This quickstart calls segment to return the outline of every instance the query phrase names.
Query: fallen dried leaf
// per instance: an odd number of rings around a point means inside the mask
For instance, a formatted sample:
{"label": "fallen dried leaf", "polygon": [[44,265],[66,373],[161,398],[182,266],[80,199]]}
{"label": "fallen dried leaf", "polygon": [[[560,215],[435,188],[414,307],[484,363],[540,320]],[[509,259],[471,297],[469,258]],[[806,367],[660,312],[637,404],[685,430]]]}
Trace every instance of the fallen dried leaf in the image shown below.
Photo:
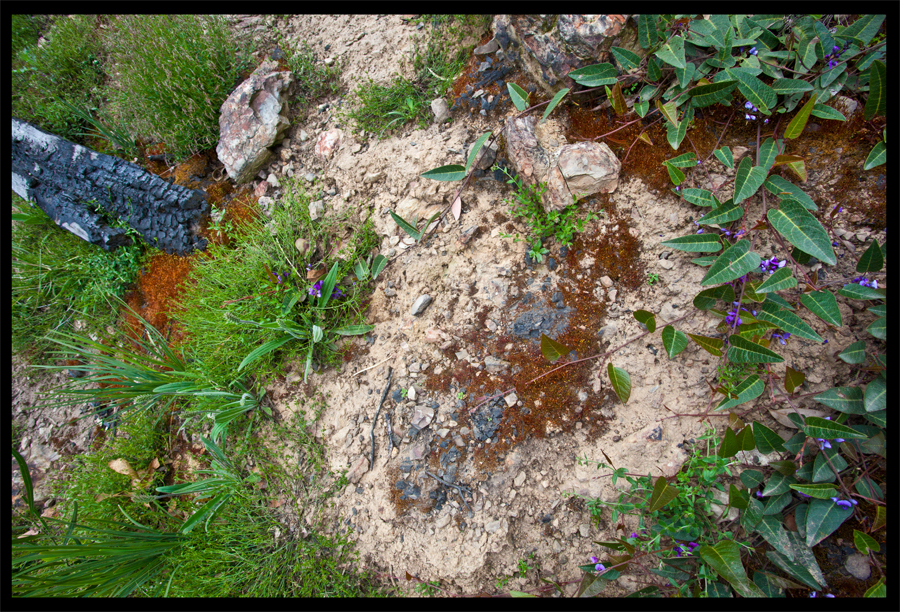
{"label": "fallen dried leaf", "polygon": [[455,220],[459,220],[461,212],[461,208],[462,202],[460,197],[458,196],[451,207],[451,212],[453,215]]}
{"label": "fallen dried leaf", "polygon": [[308,270],[306,275],[308,280],[314,281],[321,277],[325,275],[325,271],[323,267],[322,269],[318,269]]}
{"label": "fallen dried leaf", "polygon": [[797,409],[791,408],[786,409],[770,410],[772,417],[782,425],[786,427],[795,429],[798,427],[786,416],[791,413],[796,412],[806,417],[810,417],[810,416],[823,418],[829,416],[829,412],[815,409],[809,409],[799,408]]}

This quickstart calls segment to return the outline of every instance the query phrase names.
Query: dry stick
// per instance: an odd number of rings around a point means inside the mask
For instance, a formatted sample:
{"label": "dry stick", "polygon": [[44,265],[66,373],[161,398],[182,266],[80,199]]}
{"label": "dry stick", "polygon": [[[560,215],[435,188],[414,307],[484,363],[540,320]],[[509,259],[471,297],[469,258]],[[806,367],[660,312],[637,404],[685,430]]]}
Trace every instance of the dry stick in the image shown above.
{"label": "dry stick", "polygon": [[376,367],[395,357],[392,355],[387,358],[371,366],[365,368],[353,374],[351,374],[351,376],[355,376],[361,373]]}
{"label": "dry stick", "polygon": [[429,476],[437,480],[443,484],[450,487],[455,488],[459,494],[462,500],[471,513],[473,511],[467,502],[462,492],[462,489],[458,485],[448,482],[437,476],[431,473],[426,470],[424,473]]}
{"label": "dry stick", "polygon": [[391,382],[393,372],[391,367],[388,368],[388,380],[383,392],[374,418],[372,422],[372,426],[370,431],[371,443],[372,446],[370,462],[370,470],[372,470],[374,466],[375,445],[374,434],[374,429],[384,401],[385,401]]}

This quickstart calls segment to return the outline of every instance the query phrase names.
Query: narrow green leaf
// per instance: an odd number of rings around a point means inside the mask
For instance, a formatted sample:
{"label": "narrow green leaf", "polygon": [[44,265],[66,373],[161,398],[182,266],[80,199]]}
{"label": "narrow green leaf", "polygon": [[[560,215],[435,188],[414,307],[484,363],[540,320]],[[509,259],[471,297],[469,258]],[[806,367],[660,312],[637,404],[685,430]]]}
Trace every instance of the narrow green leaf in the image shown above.
{"label": "narrow green leaf", "polygon": [[690,263],[703,267],[707,267],[712,265],[715,261],[716,257],[714,256],[703,256],[705,257],[700,257],[692,259]]}
{"label": "narrow green leaf", "polygon": [[512,598],[535,598],[538,596],[535,595],[516,590],[510,590],[509,593]]}
{"label": "narrow green leaf", "polygon": [[714,285],[729,282],[759,267],[761,259],[758,254],[749,250],[750,242],[743,238],[727,249],[720,255],[702,280],[700,285]]}
{"label": "narrow green leaf", "polygon": [[681,36],[674,36],[654,54],[659,59],[676,68],[685,69],[684,40]]}
{"label": "narrow green leaf", "polygon": [[684,115],[678,125],[676,126],[670,123],[666,125],[667,131],[667,140],[674,151],[677,150],[685,137],[693,116],[693,107],[688,107]]}
{"label": "narrow green leaf", "polygon": [[[885,578],[881,577],[878,582],[868,589],[867,590],[864,595],[865,598],[886,598],[886,583]],[[883,509],[883,507],[879,507],[879,511]]]}
{"label": "narrow green leaf", "polygon": [[321,327],[317,325],[312,325],[312,339],[313,343],[321,342],[324,335],[324,333]]}
{"label": "narrow green leaf", "polygon": [[862,16],[856,21],[838,34],[840,36],[854,39],[863,47],[867,46],[871,40],[878,32],[885,18],[885,14],[875,15],[870,14]]}
{"label": "narrow green leaf", "polygon": [[726,100],[737,86],[737,81],[733,80],[727,80],[706,85],[702,85],[692,88],[689,92],[692,98],[692,103],[695,108],[704,108]]}
{"label": "narrow green leaf", "polygon": [[734,167],[733,154],[729,147],[726,146],[721,148],[714,151],[715,157],[728,168],[730,169]]}
{"label": "narrow green leaf", "polygon": [[[529,94],[517,84],[508,81],[507,85],[510,96],[517,110],[521,112],[525,110],[528,106],[528,101]],[[571,76],[570,72],[569,76]]]}
{"label": "narrow green leaf", "polygon": [[564,88],[556,93],[548,105],[540,121],[544,121],[547,117],[555,108],[565,96],[569,93],[570,89],[568,88]]}
{"label": "narrow green leaf", "polygon": [[187,519],[180,529],[181,533],[186,534],[190,533],[200,522],[215,515],[219,508],[231,497],[232,493],[222,493],[205,504],[193,513],[193,515]]}
{"label": "narrow green leaf", "polygon": [[550,338],[544,334],[542,334],[540,344],[542,353],[546,359],[552,363],[569,353],[571,349],[560,343]]}
{"label": "narrow green leaf", "polygon": [[697,160],[695,152],[690,152],[662,162],[680,168],[689,167],[693,167],[697,165]]}
{"label": "narrow green leaf", "polygon": [[[468,173],[476,159],[476,157],[487,139],[491,137],[492,132],[488,131],[480,137],[478,139],[473,145],[471,150],[468,156],[465,168],[465,173]],[[449,180],[447,179],[434,179],[437,180]],[[450,166],[445,166],[444,168],[452,167]],[[424,175],[426,178],[431,178]]]}
{"label": "narrow green leaf", "polygon": [[690,252],[716,252],[721,250],[722,245],[717,235],[711,234],[691,234],[693,235],[683,236],[665,241],[659,245],[679,250]]}
{"label": "narrow green leaf", "polygon": [[[811,112],[811,115],[821,119],[841,121],[846,121],[846,117],[839,111],[826,105],[817,103],[813,108]],[[846,67],[846,64],[842,65]]]}
{"label": "narrow green leaf", "polygon": [[764,167],[758,166],[754,166],[751,159],[748,155],[739,164],[735,180],[734,204],[737,204],[753,195],[762,185],[766,179],[767,171]]}
{"label": "narrow green leaf", "polygon": [[652,82],[657,82],[662,76],[661,66],[661,62],[658,58],[654,57],[650,57],[648,61],[647,78]]}
{"label": "narrow green leaf", "polygon": [[793,272],[792,268],[786,267],[778,269],[767,277],[760,285],[755,288],[755,293],[769,293],[791,288],[797,285],[797,281],[793,276]]}
{"label": "narrow green leaf", "polygon": [[806,518],[806,546],[811,548],[823,540],[839,528],[842,523],[852,516],[853,508],[844,508],[829,499],[815,499],[810,502]]}
{"label": "narrow green leaf", "polygon": [[666,325],[663,329],[661,334],[665,350],[671,360],[673,358],[685,349],[688,343],[687,336],[681,330],[676,330],[670,325]]}
{"label": "narrow green leaf", "polygon": [[774,164],[777,156],[780,142],[776,142],[773,138],[769,137],[761,145],[759,151],[759,166],[768,173]]}
{"label": "narrow green leaf", "polygon": [[324,278],[321,290],[321,297],[318,298],[318,307],[322,309],[326,308],[331,298],[334,287],[337,281],[338,263],[336,260],[329,272]]}
{"label": "narrow green leaf", "polygon": [[851,414],[865,414],[865,410],[863,402],[863,389],[856,387],[835,387],[813,397],[813,399],[840,412]]}
{"label": "narrow green leaf", "polygon": [[886,409],[886,383],[884,378],[878,377],[867,384],[864,394],[864,405],[867,413],[877,412]]}
{"label": "narrow green leaf", "polygon": [[393,211],[389,210],[390,215],[400,228],[404,230],[409,235],[416,240],[420,239],[422,234],[416,227],[405,220]]}
{"label": "narrow green leaf", "polygon": [[676,77],[681,88],[686,88],[692,81],[696,73],[696,66],[690,62],[685,62],[685,68],[677,68],[675,71]]}
{"label": "narrow green leaf", "polygon": [[784,440],[775,432],[766,426],[760,423],[754,421],[752,426],[756,446],[760,453],[765,455],[774,452],[784,452]]}
{"label": "narrow green leaf", "polygon": [[778,175],[772,175],[766,181],[764,185],[769,192],[774,194],[780,199],[793,199],[801,203],[807,210],[818,210],[815,202],[804,192],[797,186]]}
{"label": "narrow green leaf", "polygon": [[671,165],[667,163],[664,163],[669,175],[672,182],[675,186],[679,186],[685,179],[684,173],[678,168]]}
{"label": "narrow green leaf", "polygon": [[651,333],[655,332],[656,324],[655,315],[651,312],[644,310],[637,310],[633,312],[634,318],[639,322],[645,325],[648,331]]}
{"label": "narrow green leaf", "polygon": [[816,100],[817,95],[813,94],[807,102],[795,116],[788,125],[784,133],[784,137],[788,139],[795,139],[800,135],[805,127]]}
{"label": "narrow green leaf", "polygon": [[649,504],[649,512],[655,512],[665,506],[677,497],[680,492],[677,488],[669,485],[665,477],[661,476],[656,479]]}
{"label": "narrow green leaf", "polygon": [[768,114],[771,109],[777,104],[777,96],[773,89],[751,74],[746,69],[734,68],[726,68],[725,71],[729,78],[738,81],[738,88],[742,95],[764,114]]}
{"label": "narrow green leaf", "polygon": [[713,547],[707,546],[702,546],[696,550],[701,558],[709,565],[722,577],[730,583],[737,593],[744,597],[764,597],[764,593],[748,578],[741,562],[739,545],[730,540],[722,540]]}
{"label": "narrow green leaf", "polygon": [[864,164],[864,170],[870,170],[886,163],[886,145],[883,141],[879,141],[873,148],[869,154]]}
{"label": "narrow green leaf", "polygon": [[253,362],[268,353],[278,348],[294,338],[290,335],[285,335],[280,338],[266,343],[254,350],[246,356],[238,366],[238,371],[240,371],[247,365]]}
{"label": "narrow green leaf", "polygon": [[744,209],[740,206],[727,203],[715,208],[698,220],[697,223],[703,225],[723,225],[739,219],[744,215]]}
{"label": "narrow green leaf", "polygon": [[625,370],[617,368],[610,362],[608,365],[608,373],[613,389],[624,405],[630,397],[631,387],[631,382],[630,377]]}
{"label": "narrow green leaf", "polygon": [[852,439],[867,439],[869,436],[845,425],[818,417],[809,416],[805,420],[805,422],[800,429],[808,436],[817,439],[827,439],[829,440],[837,438]]}
{"label": "narrow green leaf", "polygon": [[876,289],[871,287],[863,286],[857,283],[848,283],[839,290],[838,294],[851,299],[867,300],[882,299],[886,299],[886,289]]}
{"label": "narrow green leaf", "polygon": [[641,59],[637,54],[629,50],[613,46],[610,50],[613,55],[624,71],[628,72],[628,71],[637,69],[640,67]]}
{"label": "narrow green leaf", "polygon": [[814,88],[810,83],[799,79],[782,78],[775,80],[772,84],[772,88],[775,93],[781,95],[788,95],[810,91]]}
{"label": "narrow green leaf", "polygon": [[728,356],[730,360],[736,363],[780,363],[784,361],[783,357],[774,352],[740,336],[739,334],[732,334],[729,338],[729,345]]}
{"label": "narrow green leaf", "polygon": [[796,247],[830,265],[836,264],[836,258],[827,232],[821,224],[801,203],[794,200],[787,199],[780,201],[778,209],[770,209],[767,214],[768,220],[777,231]]}
{"label": "narrow green leaf", "polygon": [[854,529],[853,533],[854,543],[859,552],[864,555],[868,555],[869,551],[880,552],[881,548],[879,543],[876,540],[866,533]]}
{"label": "narrow green leaf", "polygon": [[763,304],[761,309],[757,312],[757,318],[774,324],[783,330],[797,336],[818,342],[823,344],[823,339],[805,322],[795,313],[785,310],[772,303],[766,303]]}
{"label": "narrow green leaf", "polygon": [[374,325],[362,324],[357,324],[353,325],[348,325],[332,330],[333,333],[343,336],[353,336],[366,334],[374,329]]}
{"label": "narrow green leaf", "polygon": [[878,241],[873,239],[872,243],[863,254],[857,264],[856,269],[858,273],[877,272],[884,266],[884,258]]}
{"label": "narrow green leaf", "polygon": [[758,397],[763,393],[766,384],[755,374],[750,376],[743,381],[734,389],[738,397],[734,399],[725,399],[713,410],[718,411],[729,409]]}
{"label": "narrow green leaf", "polygon": [[842,317],[835,297],[830,291],[822,290],[823,291],[805,293],[801,295],[801,303],[815,315],[827,323],[838,327],[842,327]]}
{"label": "narrow green leaf", "polygon": [[377,254],[372,263],[371,274],[373,280],[377,278],[380,273],[388,263],[388,259],[382,254]]}
{"label": "narrow green leaf", "polygon": [[833,483],[836,479],[836,474],[846,469],[848,465],[842,456],[833,449],[826,449],[816,455],[814,462],[811,476],[807,479],[815,483]]}
{"label": "narrow green leaf", "polygon": [[646,49],[656,44],[658,40],[658,34],[656,25],[657,19],[657,15],[643,14],[638,15],[638,34],[639,44],[642,49]]}
{"label": "narrow green leaf", "polygon": [[682,190],[682,197],[690,203],[700,206],[707,207],[712,207],[714,204],[712,194],[709,190],[697,188],[686,188]]}
{"label": "narrow green leaf", "polygon": [[423,173],[419,176],[433,180],[449,182],[447,181],[456,181],[464,179],[467,173],[467,168],[456,164],[451,164],[435,168]]}
{"label": "narrow green leaf", "polygon": [[575,82],[586,87],[597,87],[605,85],[611,85],[617,81],[618,75],[615,66],[609,63],[602,63],[588,66],[568,72],[568,77],[572,78]]}
{"label": "narrow green leaf", "polygon": [[718,357],[722,355],[722,348],[724,344],[722,339],[692,334],[688,333],[687,335],[702,348],[714,356]]}
{"label": "narrow green leaf", "polygon": [[826,483],[822,483],[818,484],[794,484],[790,485],[790,488],[809,496],[818,499],[829,499],[834,496],[838,495],[838,490],[835,485]]}
{"label": "narrow green leaf", "polygon": [[791,576],[815,590],[822,590],[825,586],[825,580],[812,552],[804,543],[798,534],[793,532],[787,532],[794,552],[794,559],[773,550],[765,552],[767,556],[781,569]]}
{"label": "narrow green leaf", "polygon": [[886,340],[886,317],[881,317],[875,321],[865,329],[877,338],[882,340]]}

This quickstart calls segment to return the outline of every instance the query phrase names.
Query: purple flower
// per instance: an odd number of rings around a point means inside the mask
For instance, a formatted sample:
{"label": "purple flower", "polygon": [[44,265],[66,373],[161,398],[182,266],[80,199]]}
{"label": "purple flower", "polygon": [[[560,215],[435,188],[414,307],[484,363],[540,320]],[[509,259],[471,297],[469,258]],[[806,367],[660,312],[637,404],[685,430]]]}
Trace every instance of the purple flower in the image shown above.
{"label": "purple flower", "polygon": [[317,297],[321,297],[322,281],[317,281],[308,291],[309,295],[313,295]]}
{"label": "purple flower", "polygon": [[688,545],[691,549],[691,551],[692,551],[700,546],[700,545],[694,542],[689,542]]}
{"label": "purple flower", "polygon": [[838,45],[834,45],[832,49],[833,54],[837,54],[840,50],[839,46]]}
{"label": "purple flower", "polygon": [[729,311],[725,319],[727,324],[731,327],[735,328],[741,325],[742,321],[739,316],[739,308],[735,307],[733,310]]}
{"label": "purple flower", "polygon": [[786,260],[778,261],[774,255],[771,259],[765,260],[762,261],[759,266],[761,272],[766,272],[769,274],[771,274],[778,269],[784,267],[786,264]]}
{"label": "purple flower", "polygon": [[606,570],[605,566],[601,563],[597,563],[595,566],[595,571],[603,573]]}
{"label": "purple flower", "polygon": [[749,51],[750,54],[755,56],[758,52],[757,48],[754,45]]}
{"label": "purple flower", "polygon": [[745,119],[749,121],[752,120],[756,120],[756,116],[748,114],[745,114]]}
{"label": "purple flower", "polygon": [[781,345],[786,345],[786,340],[792,335],[788,332],[782,331],[776,331],[772,333],[772,339],[778,339]]}
{"label": "purple flower", "polygon": [[816,439],[821,449],[831,449],[832,447],[829,441],[825,439]]}
{"label": "purple flower", "polygon": [[638,538],[639,536],[636,532],[632,532],[630,535],[631,538]]}
{"label": "purple flower", "polygon": [[753,108],[752,102],[746,101],[744,107],[749,110]]}
{"label": "purple flower", "polygon": [[343,296],[343,294],[340,288],[334,288],[334,289],[331,296],[332,299],[339,298]]}
{"label": "purple flower", "polygon": [[855,499],[848,500],[842,500],[837,497],[831,497],[831,500],[835,502],[839,506],[845,508],[850,508],[859,504]]}
{"label": "purple flower", "polygon": [[766,118],[763,123],[766,124],[768,124],[769,120],[770,119]]}
{"label": "purple flower", "polygon": [[764,497],[761,491],[758,491],[754,494],[758,497],[756,498],[760,498],[760,499]]}
{"label": "purple flower", "polygon": [[597,557],[596,556],[592,556],[591,555],[590,560],[593,563],[597,563],[599,562]]}

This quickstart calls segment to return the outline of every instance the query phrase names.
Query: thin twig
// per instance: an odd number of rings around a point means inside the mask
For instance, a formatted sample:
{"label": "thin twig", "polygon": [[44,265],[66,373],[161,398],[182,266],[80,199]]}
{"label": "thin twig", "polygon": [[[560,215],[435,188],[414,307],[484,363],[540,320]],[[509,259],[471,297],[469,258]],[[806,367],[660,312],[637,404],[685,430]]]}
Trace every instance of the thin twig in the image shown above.
{"label": "thin twig", "polygon": [[351,374],[351,376],[355,376],[361,373],[376,367],[395,357],[392,355],[387,358],[373,365],[358,371],[353,374]]}
{"label": "thin twig", "polygon": [[391,384],[393,370],[389,366],[388,373],[388,379],[377,408],[376,414],[372,421],[372,426],[370,431],[371,443],[370,471],[374,468],[375,445],[374,431],[377,420]]}
{"label": "thin twig", "polygon": [[437,476],[431,473],[426,470],[424,473],[429,476],[437,480],[443,484],[449,487],[455,488],[459,494],[462,500],[470,512],[472,512],[472,508],[470,507],[463,494],[461,487],[455,484],[448,482]]}

